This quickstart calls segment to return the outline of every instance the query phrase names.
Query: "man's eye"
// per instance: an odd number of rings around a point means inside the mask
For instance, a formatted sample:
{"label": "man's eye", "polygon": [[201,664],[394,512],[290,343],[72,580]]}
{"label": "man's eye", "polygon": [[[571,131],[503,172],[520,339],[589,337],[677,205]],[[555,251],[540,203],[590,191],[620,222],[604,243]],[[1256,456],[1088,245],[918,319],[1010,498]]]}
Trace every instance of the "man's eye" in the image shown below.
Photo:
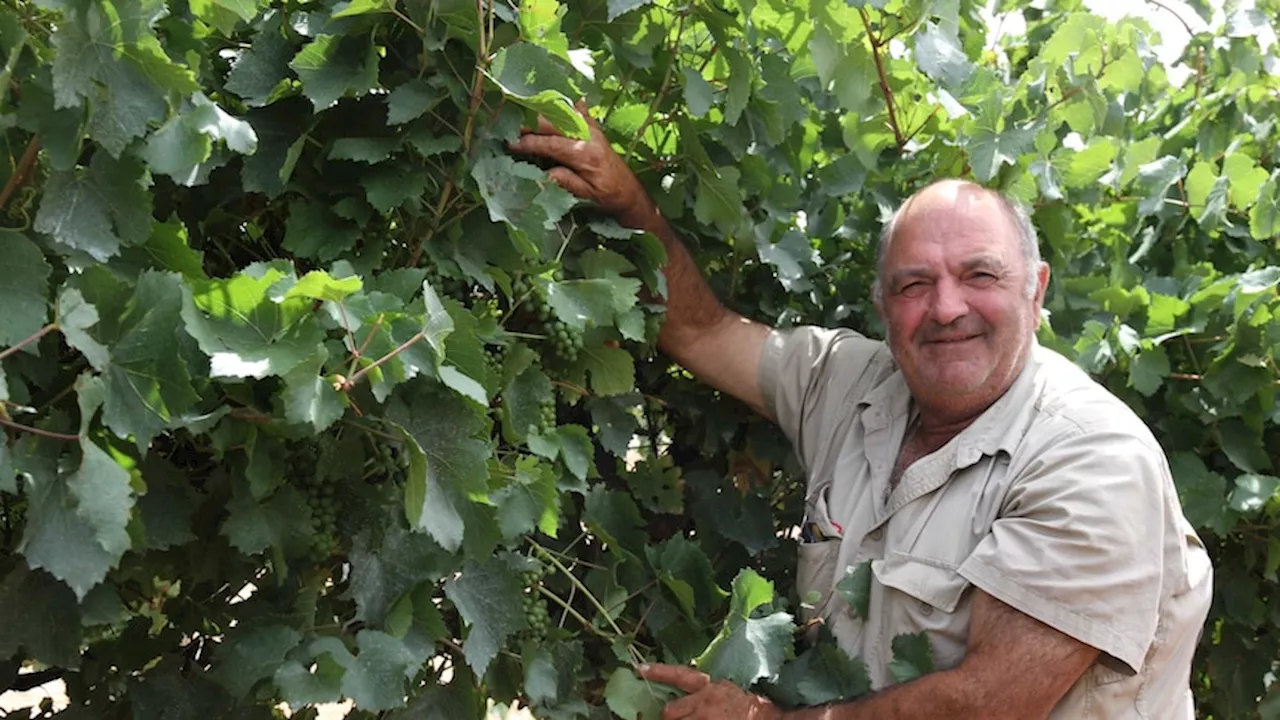
{"label": "man's eye", "polygon": [[999,279],[995,274],[987,272],[980,271],[973,273],[970,277],[971,280],[979,284],[990,284]]}
{"label": "man's eye", "polygon": [[899,289],[899,294],[911,297],[917,296],[923,292],[926,287],[926,283],[922,281],[914,281],[906,284]]}

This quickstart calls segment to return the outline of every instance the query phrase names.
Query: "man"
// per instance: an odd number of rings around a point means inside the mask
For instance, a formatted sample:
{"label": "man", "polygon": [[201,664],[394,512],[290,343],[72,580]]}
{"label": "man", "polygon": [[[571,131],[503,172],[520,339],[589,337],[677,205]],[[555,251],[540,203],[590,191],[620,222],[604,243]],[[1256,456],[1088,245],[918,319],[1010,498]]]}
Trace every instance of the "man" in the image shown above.
{"label": "man", "polygon": [[[731,312],[716,300],[684,247],[591,118],[590,141],[562,138],[547,123],[520,138],[513,150],[552,159],[551,179],[616,216],[623,224],[656,234],[669,248],[667,317],[659,342],[663,351],[700,378],[779,422],[808,472],[807,525],[818,530],[800,546],[799,595],[820,592],[819,612],[844,650],[867,661],[876,693],[855,702],[785,713],[767,701],[687,667],[642,666],[641,675],[690,693],[666,705],[664,720],[704,718],[853,720],[911,718],[1194,718],[1188,670],[1211,599],[1212,570],[1204,548],[1180,508],[1164,454],[1149,430],[1121,401],[1034,339],[1048,278],[1029,218],[1000,195],[970,183],[947,179],[924,188],[903,204],[882,232],[875,303],[888,331],[883,344],[846,329],[775,330]],[[894,636],[925,631],[931,641],[937,672],[894,686],[888,670]],[[832,589],[848,568],[868,561],[872,574],[868,618],[861,618]]]}

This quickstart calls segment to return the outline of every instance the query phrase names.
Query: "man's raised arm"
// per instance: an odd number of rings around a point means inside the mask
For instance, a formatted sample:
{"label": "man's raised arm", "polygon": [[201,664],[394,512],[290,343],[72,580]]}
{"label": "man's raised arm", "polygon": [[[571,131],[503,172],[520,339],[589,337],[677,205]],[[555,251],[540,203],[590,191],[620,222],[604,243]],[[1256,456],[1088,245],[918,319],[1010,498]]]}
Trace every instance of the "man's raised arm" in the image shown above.
{"label": "man's raised arm", "polygon": [[727,309],[712,292],[690,255],[623,159],[614,151],[599,125],[580,103],[579,108],[590,128],[590,140],[584,141],[564,137],[543,119],[537,131],[527,132],[511,147],[514,152],[545,157],[559,164],[549,171],[550,178],[566,190],[611,214],[625,226],[653,233],[666,247],[668,259],[664,270],[667,282],[666,319],[659,337],[659,348],[701,380],[744,401],[759,412],[769,416],[758,381],[759,360],[770,328]]}

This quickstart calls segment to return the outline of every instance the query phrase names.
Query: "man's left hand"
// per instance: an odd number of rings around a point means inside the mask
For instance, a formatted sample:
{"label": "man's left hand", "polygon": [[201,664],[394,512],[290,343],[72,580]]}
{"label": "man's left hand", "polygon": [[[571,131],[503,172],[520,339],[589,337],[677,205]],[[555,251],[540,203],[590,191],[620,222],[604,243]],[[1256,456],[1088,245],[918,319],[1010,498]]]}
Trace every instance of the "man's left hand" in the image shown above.
{"label": "man's left hand", "polygon": [[662,720],[782,720],[783,712],[765,698],[748,693],[728,682],[712,682],[708,675],[688,667],[662,664],[650,664],[639,667],[639,675],[644,679],[677,688],[686,692],[686,696],[668,703],[664,709]]}

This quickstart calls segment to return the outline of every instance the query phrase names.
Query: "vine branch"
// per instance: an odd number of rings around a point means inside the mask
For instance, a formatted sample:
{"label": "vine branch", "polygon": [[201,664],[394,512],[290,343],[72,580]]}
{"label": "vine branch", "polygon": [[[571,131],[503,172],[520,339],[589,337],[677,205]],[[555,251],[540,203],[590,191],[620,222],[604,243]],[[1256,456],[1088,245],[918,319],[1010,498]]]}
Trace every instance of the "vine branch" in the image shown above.
{"label": "vine branch", "polygon": [[871,29],[869,17],[865,8],[859,8],[859,13],[868,35],[872,48],[872,53],[879,79],[879,85],[886,101],[890,126],[894,134],[896,143],[900,151],[905,147],[906,141],[898,122],[893,92],[889,86],[881,55],[881,51],[884,46],[882,40]]}
{"label": "vine branch", "polygon": [[[37,341],[45,335],[59,328],[59,326],[57,322],[48,324],[32,335],[20,341],[16,344],[0,352],[0,361],[1,361],[15,354],[20,350],[28,345]],[[0,207],[4,203],[0,201]]]}
{"label": "vine branch", "polygon": [[341,378],[335,383],[339,391],[348,392],[363,378],[370,372],[411,347],[425,338],[426,331],[422,330],[397,347],[369,365],[362,368],[349,378]]}
{"label": "vine branch", "polygon": [[5,417],[0,416],[0,426],[14,430],[52,439],[68,441],[78,441],[82,438],[78,435],[66,434],[49,431],[17,423]]}
{"label": "vine branch", "polygon": [[4,187],[0,191],[0,210],[4,207],[12,195],[27,177],[34,165],[37,158],[40,145],[38,134],[32,136],[13,173]]}

